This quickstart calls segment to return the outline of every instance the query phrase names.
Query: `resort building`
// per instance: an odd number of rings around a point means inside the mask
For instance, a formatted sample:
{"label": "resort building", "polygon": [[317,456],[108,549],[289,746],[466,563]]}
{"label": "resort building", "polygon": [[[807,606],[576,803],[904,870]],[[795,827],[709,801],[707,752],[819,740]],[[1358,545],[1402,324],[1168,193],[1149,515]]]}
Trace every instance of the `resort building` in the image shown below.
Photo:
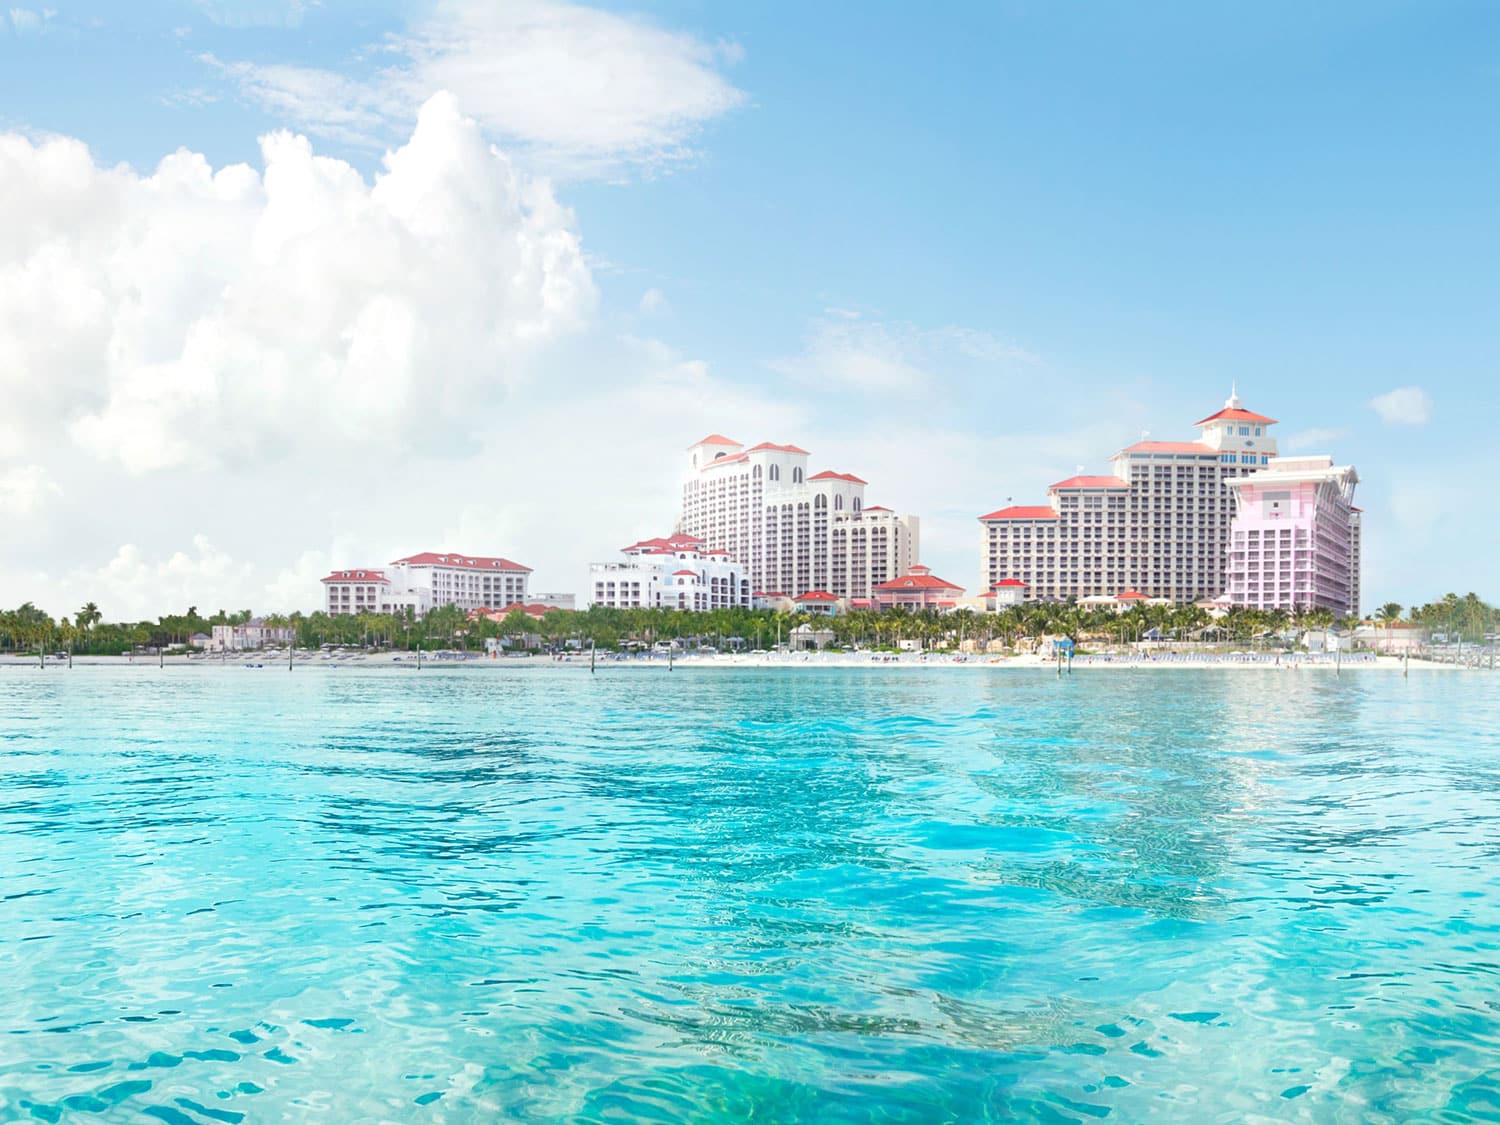
{"label": "resort building", "polygon": [[960,606],[986,613],[996,613],[1022,604],[1026,600],[1027,584],[1016,578],[1007,578],[1001,580],[988,590],[974,597],[958,599]]}
{"label": "resort building", "polygon": [[872,598],[879,609],[900,608],[910,610],[939,609],[946,610],[956,608],[956,599],[963,594],[963,588],[937,577],[925,566],[917,565],[909,568],[906,574],[875,586]]}
{"label": "resort building", "polygon": [[1227,483],[1236,504],[1228,556],[1228,580],[1223,600],[1234,606],[1295,611],[1326,609],[1340,616],[1357,614],[1360,523],[1352,502],[1359,476],[1351,466],[1335,466],[1331,455],[1272,458],[1266,468]]}
{"label": "resort building", "polygon": [[831,617],[846,614],[850,608],[848,600],[825,590],[812,590],[791,598],[795,611],[815,616]]}
{"label": "resort building", "polygon": [[875,586],[905,573],[919,558],[919,520],[866,502],[866,481],[848,472],[810,472],[808,452],[796,446],[765,442],[748,448],[722,435],[712,434],[690,448],[677,532],[698,538],[713,549],[726,551],[743,565],[754,590],[779,591],[790,597],[821,590],[841,598],[870,598]]}
{"label": "resort building", "polygon": [[392,613],[409,610],[419,617],[435,607],[452,605],[466,611],[526,601],[530,569],[504,558],[447,553],[424,552],[397,560],[384,568],[354,568],[335,571],[321,580],[325,591],[325,611],[330,615],[369,613]]}
{"label": "resort building", "polygon": [[1234,392],[1221,409],[1198,422],[1199,438],[1192,442],[1140,441],[1113,455],[1110,475],[1078,475],[1051,485],[1047,505],[1005,507],[982,516],[981,576],[993,588],[1008,578],[1025,582],[1028,600],[1115,598],[1129,590],[1147,599],[1183,603],[1216,598],[1226,589],[1228,544],[1235,504],[1228,483],[1266,467],[1277,452],[1273,419],[1245,409]]}
{"label": "resort building", "polygon": [[223,652],[233,652],[260,649],[271,645],[280,646],[292,644],[295,638],[295,630],[288,626],[269,626],[263,618],[257,617],[238,625],[213,625],[209,645],[210,651]]}
{"label": "resort building", "polygon": [[622,549],[623,562],[592,564],[589,571],[593,605],[617,608],[662,608],[700,611],[724,608],[748,608],[751,604],[751,586],[744,567],[721,549],[709,549],[701,538],[678,533],[668,537],[644,540]]}

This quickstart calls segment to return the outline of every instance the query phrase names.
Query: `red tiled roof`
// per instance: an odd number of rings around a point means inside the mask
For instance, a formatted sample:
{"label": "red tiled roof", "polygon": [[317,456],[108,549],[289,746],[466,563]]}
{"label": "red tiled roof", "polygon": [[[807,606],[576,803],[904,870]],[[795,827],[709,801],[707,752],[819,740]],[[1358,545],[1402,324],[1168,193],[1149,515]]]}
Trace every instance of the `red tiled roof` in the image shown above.
{"label": "red tiled roof", "polygon": [[1122,453],[1170,453],[1193,454],[1218,454],[1219,451],[1203,443],[1187,442],[1141,441],[1125,448]]}
{"label": "red tiled roof", "polygon": [[710,461],[701,468],[704,470],[710,469],[722,465],[744,462],[747,458],[745,451],[737,454],[717,458]]}
{"label": "red tiled roof", "polygon": [[999,581],[994,584],[994,588],[1005,587],[1028,587],[1028,584],[1021,580],[1016,578],[1007,578]]}
{"label": "red tiled roof", "polygon": [[468,570],[504,570],[530,572],[530,568],[501,557],[468,556],[458,553],[439,554],[434,552],[425,552],[395,560],[392,565],[400,564],[448,566]]}
{"label": "red tiled roof", "polygon": [[1128,482],[1113,476],[1075,476],[1050,485],[1048,490],[1057,489],[1081,489],[1114,488],[1127,489],[1131,487]]}
{"label": "red tiled roof", "polygon": [[915,568],[910,573],[877,585],[873,589],[879,591],[935,590],[961,590],[962,588],[933,575],[924,568]]}
{"label": "red tiled roof", "polygon": [[869,482],[852,474],[835,472],[830,470],[826,470],[807,478],[811,481],[820,480],[830,480],[834,479],[863,485]]}
{"label": "red tiled roof", "polygon": [[794,445],[781,445],[769,442],[763,442],[749,448],[746,452],[769,451],[775,451],[803,455],[808,455],[808,451]]}
{"label": "red tiled roof", "polygon": [[1149,600],[1147,595],[1133,590],[1127,590],[1117,595],[1115,600]]}
{"label": "red tiled roof", "polygon": [[699,550],[705,540],[686,534],[674,534],[667,537],[661,537],[643,540],[622,549],[626,552],[634,550],[665,550],[669,551],[680,550]]}
{"label": "red tiled roof", "polygon": [[1058,513],[1049,506],[1011,506],[979,517],[980,521],[997,520],[1023,520],[1054,519],[1058,518]]}
{"label": "red tiled roof", "polygon": [[355,568],[347,570],[336,570],[319,581],[326,583],[330,582],[349,583],[378,583],[389,584],[389,580],[384,577],[382,570],[367,568]]}
{"label": "red tiled roof", "polygon": [[868,505],[861,509],[865,512],[883,512],[892,511],[892,509],[884,506],[872,505]]}
{"label": "red tiled roof", "polygon": [[813,590],[797,596],[793,600],[799,602],[809,602],[814,601],[823,602],[834,601],[838,600],[837,596],[825,591],[817,590]]}
{"label": "red tiled roof", "polygon": [[713,433],[696,443],[696,445],[721,445],[738,447],[741,443],[717,433]]}
{"label": "red tiled roof", "polygon": [[1275,424],[1276,420],[1244,409],[1227,407],[1199,421],[1195,425],[1202,426],[1214,421],[1232,421],[1267,424]]}
{"label": "red tiled roof", "polygon": [[507,615],[514,611],[519,611],[534,618],[539,618],[550,612],[572,612],[554,607],[545,606],[539,603],[526,604],[522,603],[513,603],[498,612],[502,615]]}
{"label": "red tiled roof", "polygon": [[684,569],[674,572],[673,576],[679,576],[698,577],[698,573],[691,570]]}

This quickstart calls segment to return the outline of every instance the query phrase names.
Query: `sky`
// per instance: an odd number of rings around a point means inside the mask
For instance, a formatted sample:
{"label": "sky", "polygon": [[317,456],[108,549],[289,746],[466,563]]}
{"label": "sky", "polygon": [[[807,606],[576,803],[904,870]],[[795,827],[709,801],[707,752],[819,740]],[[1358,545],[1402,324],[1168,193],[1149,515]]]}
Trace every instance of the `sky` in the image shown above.
{"label": "sky", "polygon": [[944,578],[978,589],[982,512],[1046,499],[1046,487],[1141,437],[1187,440],[1236,385],[1246,407],[1276,418],[1283,452],[1326,452],[1358,469],[1365,520],[1364,606],[1422,603],[1452,589],[1500,601],[1500,494],[1487,480],[1500,388],[1500,7],[1478,2],[1180,3],[727,4],[680,0],[585,6],[537,0],[178,0],[33,4],[0,9],[0,602],[67,614],[94,600],[110,620],[222,609],[315,610],[324,573],[428,550],[507,556],[533,567],[533,591],[585,591],[588,564],[673,525],[687,446],[711,431],[809,448],[813,468],[858,473],[872,502],[922,517],[922,559]]}

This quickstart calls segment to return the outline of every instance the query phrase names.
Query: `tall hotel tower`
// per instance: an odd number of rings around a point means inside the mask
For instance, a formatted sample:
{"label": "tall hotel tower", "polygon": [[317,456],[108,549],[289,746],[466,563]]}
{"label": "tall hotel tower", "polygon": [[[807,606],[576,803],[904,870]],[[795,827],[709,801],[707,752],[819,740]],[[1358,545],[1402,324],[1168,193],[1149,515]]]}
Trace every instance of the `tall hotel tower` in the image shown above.
{"label": "tall hotel tower", "polygon": [[988,588],[1007,578],[1027,582],[1031,598],[1042,600],[1112,596],[1128,591],[1181,603],[1215,598],[1226,590],[1226,563],[1235,504],[1227,483],[1265,467],[1276,457],[1275,420],[1245,409],[1234,392],[1222,409],[1198,422],[1199,438],[1193,442],[1140,441],[1112,457],[1110,476],[1076,476],[1050,486],[1047,505],[1006,507],[982,516],[981,574]]}
{"label": "tall hotel tower", "polygon": [[676,531],[702,540],[708,549],[725,550],[749,573],[753,592],[796,596],[817,590],[848,598],[870,597],[875,586],[905,573],[919,561],[919,519],[865,503],[866,482],[853,474],[828,471],[809,474],[808,452],[793,445],[760,444],[750,447],[715,433],[691,446]]}
{"label": "tall hotel tower", "polygon": [[1336,466],[1329,455],[1272,458],[1268,467],[1228,483],[1238,505],[1232,528],[1225,602],[1234,605],[1265,609],[1303,610],[1328,609],[1339,615],[1359,615],[1360,511],[1352,505],[1358,477],[1352,466]]}

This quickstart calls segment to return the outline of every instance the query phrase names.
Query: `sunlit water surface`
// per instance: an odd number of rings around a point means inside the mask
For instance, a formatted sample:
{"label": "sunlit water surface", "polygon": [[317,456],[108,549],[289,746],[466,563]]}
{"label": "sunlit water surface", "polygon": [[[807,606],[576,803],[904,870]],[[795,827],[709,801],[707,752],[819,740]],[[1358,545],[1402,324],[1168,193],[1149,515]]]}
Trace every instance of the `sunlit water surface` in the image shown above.
{"label": "sunlit water surface", "polygon": [[921,1121],[1472,1121],[1500,1117],[1500,684],[1484,673],[1082,672],[1073,676],[959,669],[582,671],[575,669],[10,669],[0,679],[0,1118],[236,1120]]}

